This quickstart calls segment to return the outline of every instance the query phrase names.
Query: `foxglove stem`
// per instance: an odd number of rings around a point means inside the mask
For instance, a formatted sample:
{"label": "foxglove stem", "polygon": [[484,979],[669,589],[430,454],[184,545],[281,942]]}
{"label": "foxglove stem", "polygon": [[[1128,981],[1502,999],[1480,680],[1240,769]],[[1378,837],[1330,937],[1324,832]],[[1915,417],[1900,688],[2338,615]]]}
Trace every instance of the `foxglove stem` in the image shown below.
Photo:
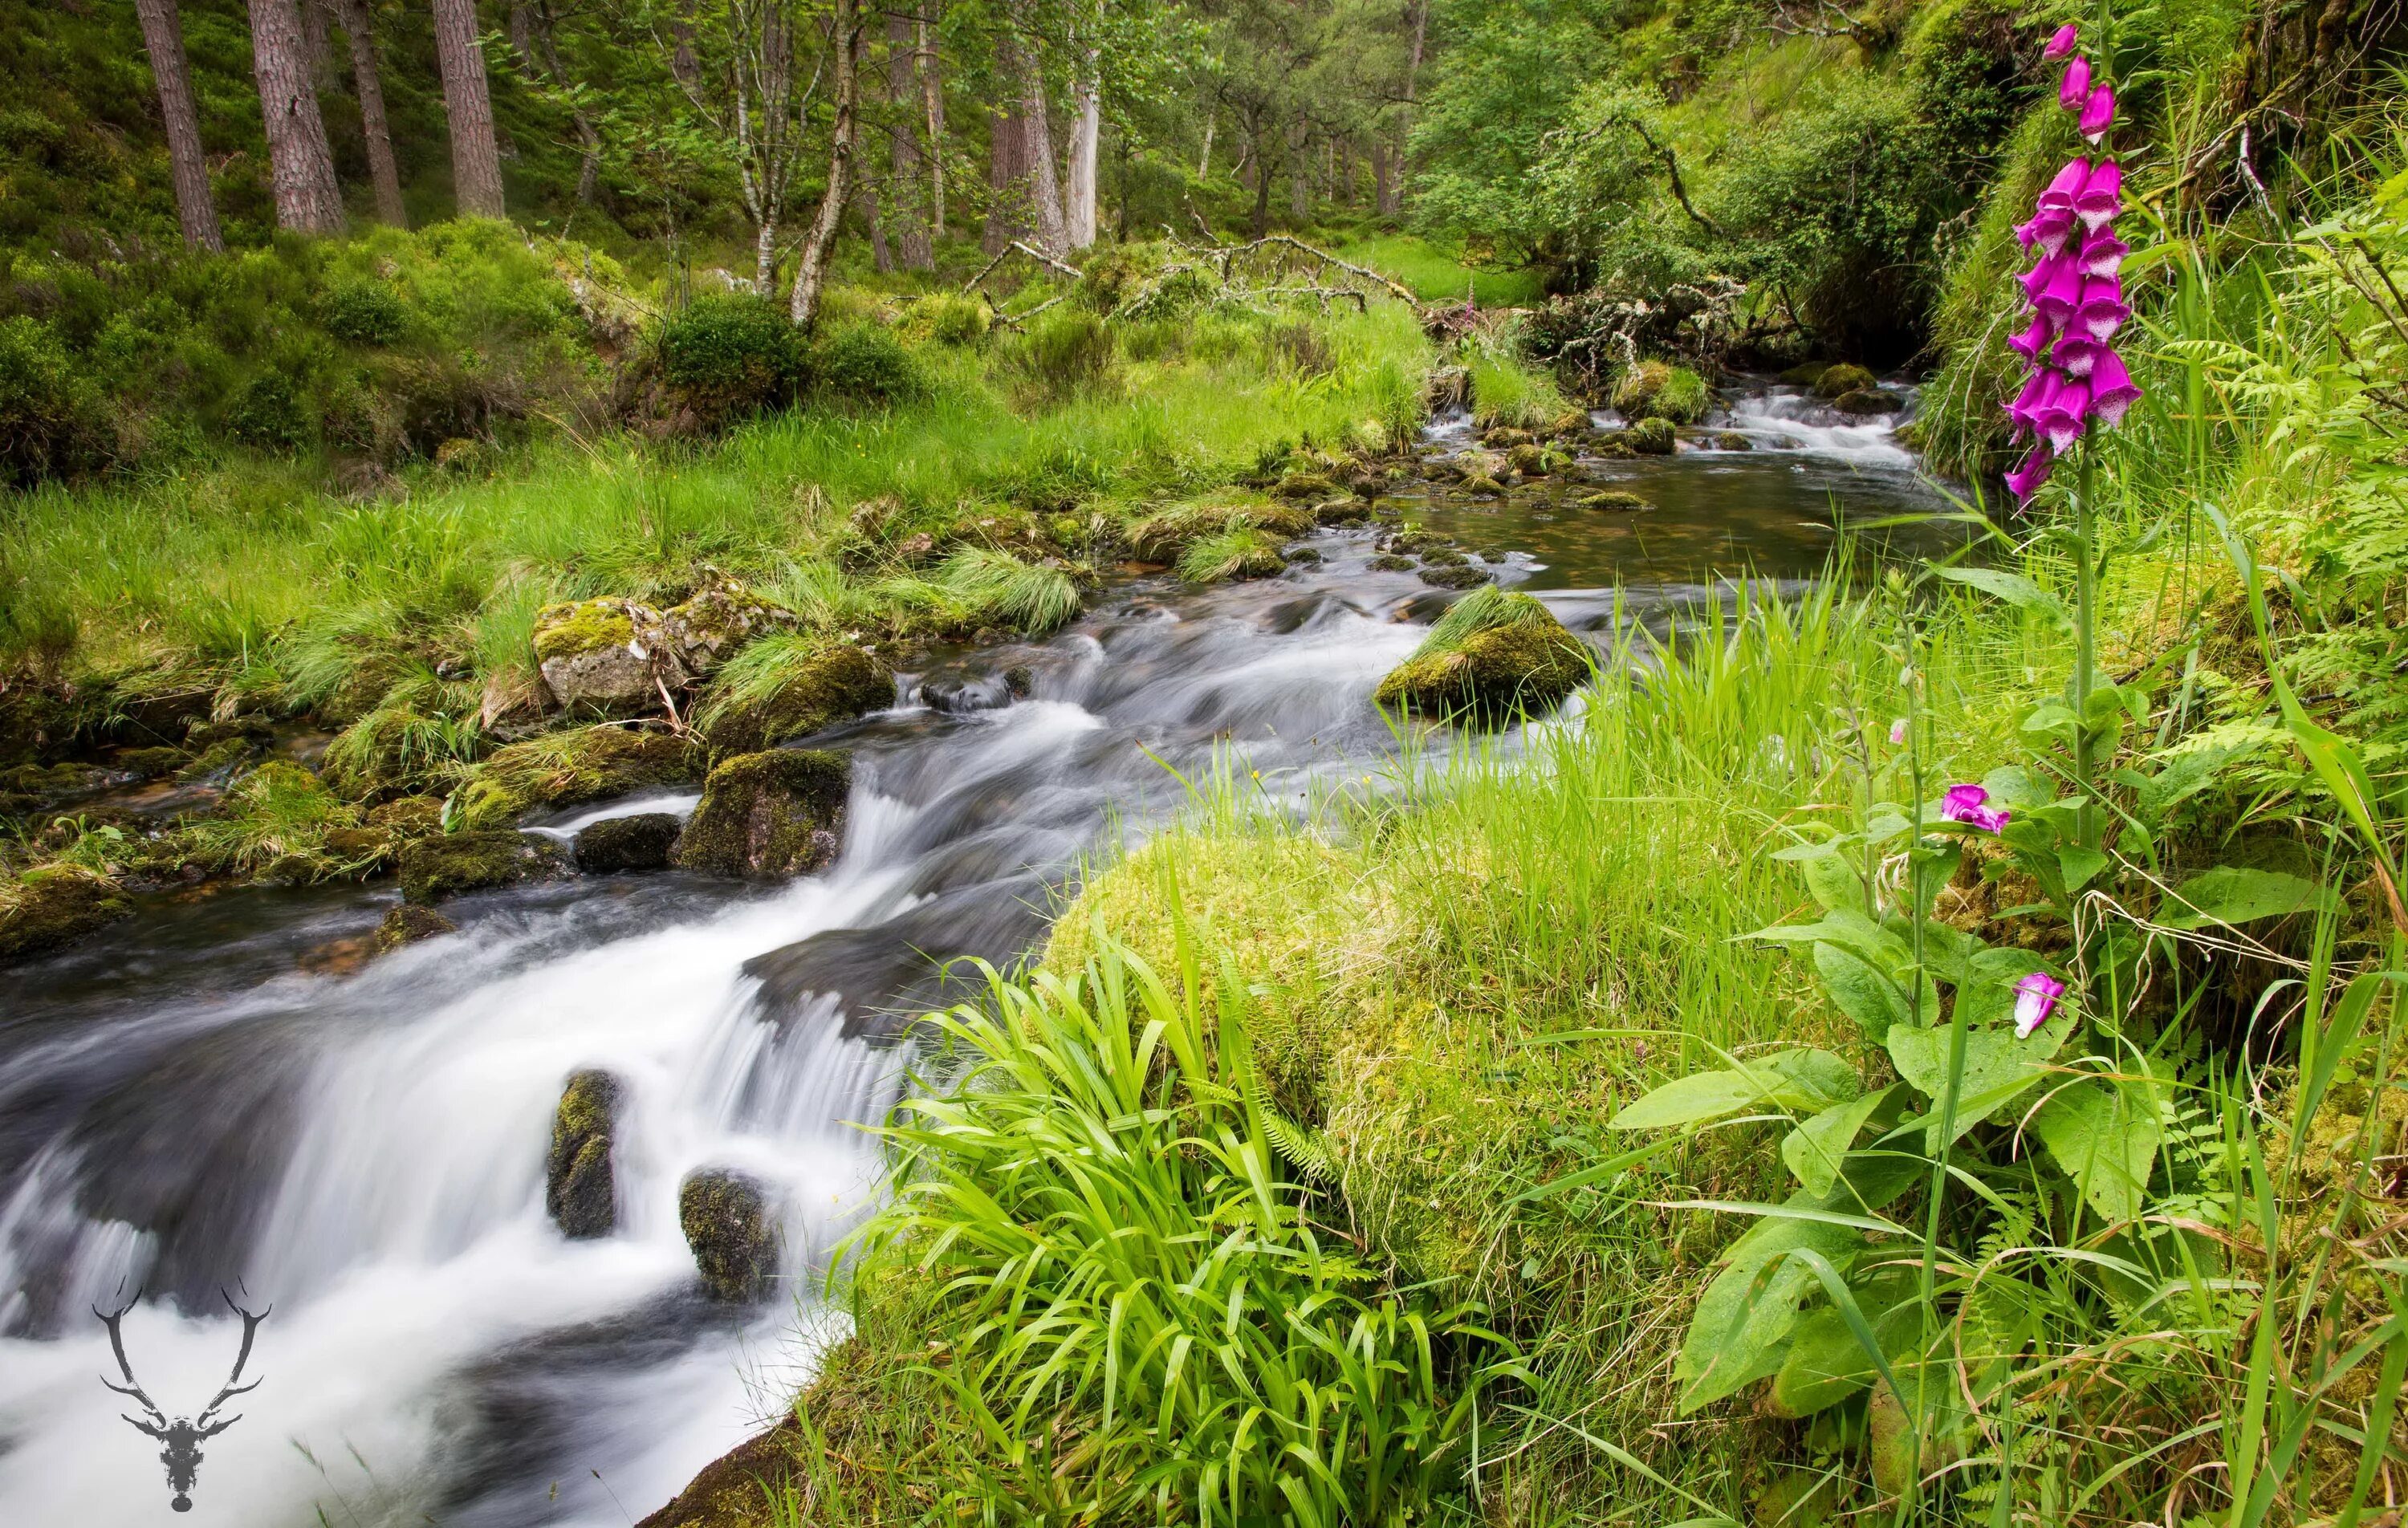
{"label": "foxglove stem", "polygon": [[2076,648],[2071,694],[2075,721],[2074,767],[2079,801],[2076,818],[2076,840],[2079,848],[2095,848],[2093,804],[2093,766],[2089,715],[2095,645],[2095,578],[2093,499],[2095,484],[2095,446],[2086,443],[2079,445],[2081,454],[2073,500],[2077,565],[2075,625]]}

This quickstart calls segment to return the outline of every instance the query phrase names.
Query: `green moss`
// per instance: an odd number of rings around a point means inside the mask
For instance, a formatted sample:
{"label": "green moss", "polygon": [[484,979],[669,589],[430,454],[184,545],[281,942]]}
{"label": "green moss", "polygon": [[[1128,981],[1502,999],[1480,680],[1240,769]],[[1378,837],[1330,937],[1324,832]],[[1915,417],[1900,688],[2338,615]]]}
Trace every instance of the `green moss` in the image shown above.
{"label": "green moss", "polygon": [[713,1299],[733,1303],[755,1300],[767,1292],[776,1255],[774,1227],[762,1188],[747,1177],[726,1169],[705,1169],[689,1175],[681,1187],[679,1197],[680,1222],[706,1290]]}
{"label": "green moss", "polygon": [[715,753],[724,756],[760,751],[891,704],[895,693],[892,674],[883,664],[853,644],[798,635],[781,635],[752,645],[724,671],[695,715],[695,723]]}
{"label": "green moss", "polygon": [[538,661],[574,656],[609,647],[624,646],[635,638],[635,627],[625,601],[610,596],[552,606],[538,613],[533,641]]}
{"label": "green moss", "polygon": [[1435,717],[1462,718],[1493,724],[1548,708],[1580,685],[1594,670],[1589,651],[1534,597],[1490,588],[1474,593],[1450,610],[1412,656],[1383,678],[1375,696],[1381,705]]}
{"label": "green moss", "polygon": [[623,1092],[618,1079],[606,1071],[589,1068],[571,1073],[556,1108],[546,1168],[546,1209],[564,1234],[574,1240],[608,1236],[616,1227],[615,1188],[611,1160],[616,1117]]}
{"label": "green moss", "polygon": [[313,773],[288,760],[270,760],[229,787],[215,815],[190,823],[184,834],[187,851],[194,862],[215,871],[245,876],[268,875],[279,880],[317,880],[360,872],[381,858],[381,848],[352,841],[338,849],[330,842],[330,835],[361,826],[357,808],[338,799]]}
{"label": "green moss", "polygon": [[1629,511],[1645,510],[1654,507],[1651,502],[1638,494],[1623,491],[1610,490],[1580,497],[1573,501],[1577,507],[1592,511]]}
{"label": "green moss", "polygon": [[1618,437],[1635,453],[1644,455],[1672,455],[1677,449],[1674,427],[1670,421],[1659,418],[1650,418],[1636,421]]}
{"label": "green moss", "polygon": [[1815,394],[1826,399],[1836,399],[1846,393],[1875,388],[1879,379],[1866,367],[1851,364],[1842,364],[1825,368],[1820,372],[1813,385]]}
{"label": "green moss", "polygon": [[850,758],[844,753],[823,750],[773,750],[727,759],[710,771],[701,800],[680,842],[676,862],[681,867],[723,876],[772,878],[811,873],[831,863],[838,850],[850,780]]}
{"label": "green moss", "polygon": [[1260,531],[1240,528],[1196,541],[1182,553],[1177,565],[1181,580],[1195,586],[1278,576],[1286,565],[1275,538]]}
{"label": "green moss", "polygon": [[1627,368],[1618,381],[1611,402],[1627,420],[1662,419],[1677,424],[1694,423],[1702,419],[1712,400],[1708,389],[1696,372],[1659,361],[1648,361]]}
{"label": "green moss", "polygon": [[609,819],[587,827],[576,836],[572,850],[579,869],[587,874],[661,870],[668,866],[683,825],[682,820],[671,813],[646,813]]}
{"label": "green moss", "polygon": [[473,769],[452,797],[457,824],[472,831],[510,823],[528,811],[587,803],[649,788],[691,782],[702,777],[706,763],[703,750],[692,741],[664,733],[601,724],[540,736],[501,749]]}
{"label": "green moss", "polygon": [[380,923],[375,936],[380,951],[389,952],[411,943],[456,932],[458,925],[452,920],[426,907],[406,902],[392,908]]}
{"label": "green moss", "polygon": [[0,963],[12,962],[59,950],[133,912],[132,903],[116,881],[86,870],[55,865],[0,884]]}
{"label": "green moss", "polygon": [[453,894],[562,875],[566,867],[558,851],[541,840],[511,831],[465,833],[423,839],[408,846],[399,856],[398,872],[406,898],[423,905]]}

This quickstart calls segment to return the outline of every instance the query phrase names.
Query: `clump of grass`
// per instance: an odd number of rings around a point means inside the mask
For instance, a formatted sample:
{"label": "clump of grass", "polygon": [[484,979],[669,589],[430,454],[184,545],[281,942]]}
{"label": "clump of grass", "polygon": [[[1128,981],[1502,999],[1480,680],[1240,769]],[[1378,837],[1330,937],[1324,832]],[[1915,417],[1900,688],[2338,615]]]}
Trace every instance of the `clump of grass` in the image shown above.
{"label": "clump of grass", "polygon": [[956,551],[945,562],[939,577],[943,587],[982,615],[1031,635],[1054,630],[1076,618],[1082,604],[1077,584],[1068,570],[1030,564],[995,548],[967,547]]}
{"label": "clump of grass", "polygon": [[477,718],[483,695],[469,682],[443,678],[421,662],[387,689],[380,699],[329,744],[323,765],[327,782],[352,798],[411,793],[434,785],[483,751],[487,741]]}
{"label": "clump of grass", "polygon": [[243,876],[268,874],[290,879],[317,879],[352,869],[375,855],[345,856],[329,849],[328,835],[337,830],[359,825],[358,810],[336,796],[318,778],[297,764],[277,759],[263,764],[230,787],[217,814],[195,821],[184,831],[191,859],[213,870]]}
{"label": "clump of grass", "polygon": [[1551,380],[1531,371],[1510,355],[1484,348],[1468,360],[1473,421],[1484,429],[1500,427],[1533,429],[1542,427],[1565,412],[1568,405]]}
{"label": "clump of grass", "polygon": [[1178,558],[1177,572],[1182,582],[1199,586],[1243,578],[1273,577],[1285,569],[1277,537],[1250,527],[1240,526],[1201,537],[1186,546]]}

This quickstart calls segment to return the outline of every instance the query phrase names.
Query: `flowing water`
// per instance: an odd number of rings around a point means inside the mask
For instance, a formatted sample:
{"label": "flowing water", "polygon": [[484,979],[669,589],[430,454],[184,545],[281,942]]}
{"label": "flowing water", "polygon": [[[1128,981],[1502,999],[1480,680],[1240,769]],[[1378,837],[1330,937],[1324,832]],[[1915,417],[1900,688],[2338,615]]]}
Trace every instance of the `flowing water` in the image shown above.
{"label": "flowing water", "polygon": [[[1143,578],[1111,591],[1080,623],[1041,643],[952,654],[901,681],[897,707],[822,736],[855,761],[843,853],[826,873],[769,890],[667,875],[590,878],[449,903],[464,931],[361,964],[365,938],[396,896],[388,887],[179,893],[68,953],[8,973],[0,1024],[0,1523],[129,1524],[170,1518],[155,1446],[122,1421],[109,1345],[92,1311],[144,1292],[122,1324],[136,1375],[163,1411],[191,1416],[225,1382],[242,1330],[221,1292],[274,1313],[261,1328],[237,1424],[208,1442],[189,1521],[229,1524],[628,1524],[779,1411],[839,1323],[816,1297],[828,1253],[870,1200],[878,1156],[855,1122],[878,1119],[902,1087],[907,1015],[953,996],[936,964],[960,955],[1009,962],[1038,940],[1082,852],[1178,809],[1192,775],[1221,750],[1284,798],[1360,775],[1395,745],[1369,695],[1449,598],[1414,574],[1371,570],[1372,530],[1317,537],[1323,559],[1277,578],[1196,592]],[[1404,495],[1406,514],[1498,558],[1491,570],[1592,633],[1623,605],[1663,631],[1742,572],[1794,580],[1824,565],[1836,523],[1936,507],[1885,423],[1842,423],[1786,389],[1736,398],[1725,422],[1755,448],[1592,464],[1593,480],[1644,493],[1654,511],[1609,516],[1568,507],[1559,486],[1469,502],[1427,487]],[[740,1312],[701,1299],[675,1211],[681,1177],[710,1164],[742,1169],[779,1195],[785,1296]],[[545,1217],[543,1163],[563,1078],[580,1066],[607,1067],[625,1084],[615,1157],[622,1224],[607,1240],[566,1241]],[[692,809],[692,793],[634,798],[527,825],[560,837],[609,814]],[[1461,425],[1440,423],[1434,446],[1461,446]]]}

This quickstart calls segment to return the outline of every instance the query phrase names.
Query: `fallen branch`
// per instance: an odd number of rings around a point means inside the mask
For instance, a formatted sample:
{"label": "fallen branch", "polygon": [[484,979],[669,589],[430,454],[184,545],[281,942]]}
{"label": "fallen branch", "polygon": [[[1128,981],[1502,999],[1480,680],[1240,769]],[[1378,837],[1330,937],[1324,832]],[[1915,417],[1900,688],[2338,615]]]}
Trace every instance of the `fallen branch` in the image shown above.
{"label": "fallen branch", "polygon": [[1077,268],[1020,240],[1013,240],[996,255],[959,289],[959,294],[967,295],[980,287],[981,283],[1015,251],[1076,280],[1082,278],[1083,273]]}

